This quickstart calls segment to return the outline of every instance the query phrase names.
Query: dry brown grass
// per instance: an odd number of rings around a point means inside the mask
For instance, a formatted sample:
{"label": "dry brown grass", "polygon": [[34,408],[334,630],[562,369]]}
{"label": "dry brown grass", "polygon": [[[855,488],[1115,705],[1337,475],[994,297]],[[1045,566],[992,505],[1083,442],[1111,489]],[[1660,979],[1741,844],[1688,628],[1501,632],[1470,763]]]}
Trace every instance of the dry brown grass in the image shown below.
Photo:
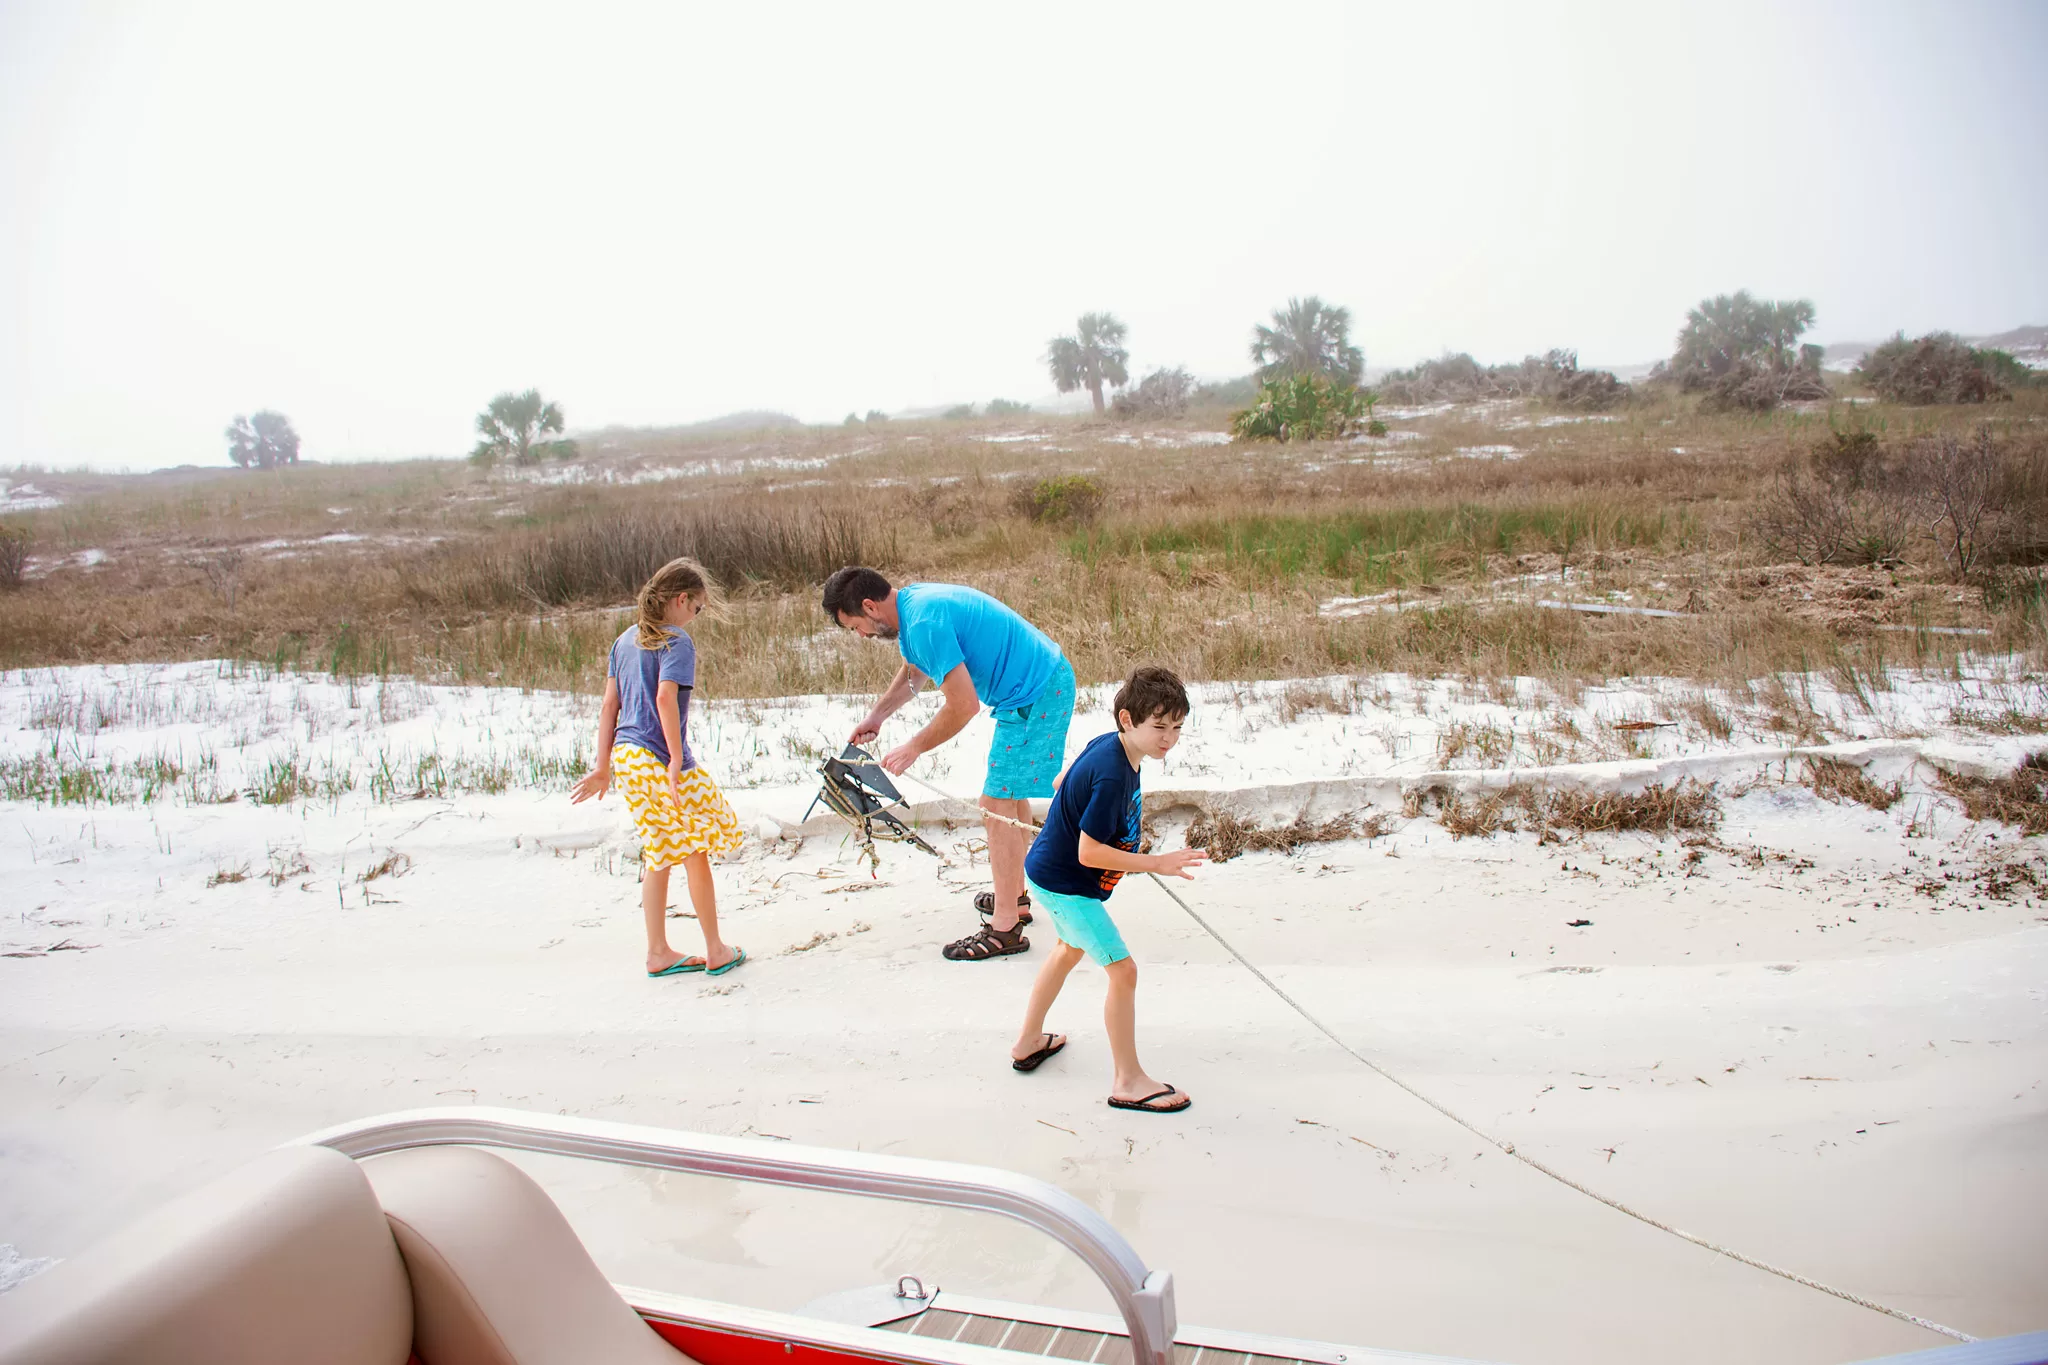
{"label": "dry brown grass", "polygon": [[[1507,427],[1534,414],[1460,411],[1403,423],[1422,438],[1399,445],[1260,448],[1120,444],[1110,436],[1188,433],[1207,419],[1133,429],[1051,418],[704,436],[603,432],[585,465],[604,481],[557,487],[484,474],[456,462],[178,473],[125,479],[37,475],[66,505],[24,518],[39,550],[35,577],[0,599],[0,666],[224,656],[344,673],[391,672],[529,686],[595,688],[637,574],[671,553],[698,553],[733,593],[729,618],[698,627],[706,690],[729,697],[868,690],[887,679],[895,653],[834,635],[816,608],[812,584],[842,559],[868,559],[896,577],[968,581],[1008,601],[1061,642],[1085,683],[1120,678],[1135,661],[1165,663],[1192,680],[1297,677],[1384,670],[1439,676],[1536,675],[1567,691],[1581,681],[1654,673],[1730,682],[1846,661],[1853,677],[1878,677],[1886,665],[1942,666],[1970,647],[2048,653],[2035,597],[1994,612],[1939,585],[1939,555],[1883,584],[1886,602],[1844,599],[1818,614],[1796,577],[1755,584],[1760,562],[1744,528],[1768,472],[1826,432],[1825,413],[1709,417],[1669,399],[1607,422]],[[1105,495],[1092,528],[1034,521],[1013,510],[1013,489],[1072,473],[1096,479]],[[1571,594],[1696,609],[1679,619],[1584,615],[1535,607],[1557,584],[1517,584],[1530,565],[1572,568]],[[1386,589],[1425,606],[1338,619],[1318,614],[1319,602]],[[1886,413],[1903,438],[1973,423],[1982,414]],[[1875,629],[1891,620],[1994,629],[1990,639]],[[2001,421],[2032,422],[2048,410],[2048,394],[2001,405]],[[1018,430],[1051,431],[1058,449],[977,439]],[[1459,458],[1457,450],[1498,443],[1525,451],[1517,461]],[[244,557],[232,594],[207,569],[233,551]],[[96,569],[75,564],[86,548],[108,553]],[[1711,734],[1718,722],[1704,706],[1692,719]],[[1294,710],[1329,704],[1305,688]]]}
{"label": "dry brown grass", "polygon": [[1942,789],[1959,800],[1972,820],[1994,820],[2019,827],[2028,835],[2048,834],[2048,750],[2031,755],[2009,775],[1996,778],[1967,777],[1943,771],[1937,775]]}
{"label": "dry brown grass", "polygon": [[1653,785],[1633,794],[1564,790],[1553,793],[1545,805],[1544,816],[1549,827],[1580,833],[1635,831],[1674,835],[1679,831],[1696,832],[1711,830],[1721,822],[1721,808],[1714,786],[1686,779],[1668,787]]}
{"label": "dry brown grass", "polygon": [[1355,839],[1375,839],[1386,832],[1386,816],[1378,811],[1349,812],[1317,823],[1300,817],[1283,826],[1261,826],[1226,812],[1203,812],[1192,819],[1184,836],[1187,847],[1205,849],[1214,862],[1228,861],[1246,852],[1269,851],[1292,855],[1308,845]]}
{"label": "dry brown grass", "polygon": [[1804,759],[1803,783],[1823,798],[1835,802],[1855,802],[1879,811],[1887,811],[1904,796],[1903,781],[1884,786],[1871,780],[1860,765],[1822,756]]}
{"label": "dry brown grass", "polygon": [[1437,822],[1455,837],[1486,837],[1499,832],[1530,831],[1550,840],[1568,834],[1643,832],[1667,836],[1711,830],[1719,824],[1722,812],[1715,786],[1686,779],[1671,786],[1653,785],[1634,793],[1597,792],[1574,789],[1541,790],[1525,784],[1516,784],[1472,796],[1444,786],[1410,792],[1406,813],[1413,817],[1425,814],[1434,802]]}
{"label": "dry brown grass", "polygon": [[[1525,821],[1541,822],[1541,807],[1532,788],[1517,785],[1471,797],[1454,790],[1446,789],[1434,793],[1438,802],[1437,822],[1456,838],[1487,837],[1504,830],[1513,831],[1523,827]],[[1417,795],[1411,797],[1411,814],[1418,815],[1426,811],[1426,798]]]}

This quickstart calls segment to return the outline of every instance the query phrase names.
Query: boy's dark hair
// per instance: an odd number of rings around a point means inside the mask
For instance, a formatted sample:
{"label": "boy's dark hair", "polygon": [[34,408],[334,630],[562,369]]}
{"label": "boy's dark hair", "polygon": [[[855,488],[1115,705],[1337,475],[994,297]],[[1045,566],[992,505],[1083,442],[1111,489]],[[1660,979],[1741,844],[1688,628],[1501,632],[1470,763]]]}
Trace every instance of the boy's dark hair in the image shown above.
{"label": "boy's dark hair", "polygon": [[863,601],[884,601],[892,590],[890,582],[878,571],[862,566],[846,566],[832,573],[824,583],[822,597],[823,610],[835,625],[839,624],[841,614],[861,616]]}
{"label": "boy's dark hair", "polygon": [[1114,696],[1113,709],[1121,729],[1121,713],[1129,712],[1133,726],[1140,725],[1157,715],[1172,720],[1185,718],[1191,708],[1184,684],[1175,673],[1163,667],[1142,666],[1133,670]]}

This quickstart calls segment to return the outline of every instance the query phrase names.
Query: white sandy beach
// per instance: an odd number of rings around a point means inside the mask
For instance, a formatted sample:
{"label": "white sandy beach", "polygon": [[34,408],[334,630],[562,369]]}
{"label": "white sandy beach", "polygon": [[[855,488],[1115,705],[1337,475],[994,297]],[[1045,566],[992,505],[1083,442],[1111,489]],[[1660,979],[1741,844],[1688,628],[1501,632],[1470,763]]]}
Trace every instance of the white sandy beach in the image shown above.
{"label": "white sandy beach", "polygon": [[[0,1240],[29,1257],[69,1255],[137,1210],[280,1141],[347,1118],[432,1104],[487,1104],[1001,1165],[1053,1181],[1105,1212],[1151,1263],[1175,1271],[1183,1322],[1501,1361],[1839,1361],[1942,1344],[1942,1337],[1729,1261],[1627,1218],[1509,1159],[1358,1065],[1303,1023],[1152,886],[1135,880],[1112,903],[1143,970],[1140,1039],[1149,1069],[1197,1097],[1179,1119],[1109,1111],[1099,973],[1083,968],[1052,1020],[1074,1044],[1033,1076],[1012,1074],[1004,1052],[1038,953],[981,965],[944,963],[936,947],[972,926],[973,830],[933,835],[946,860],[887,845],[873,877],[837,829],[803,818],[811,765],[851,727],[857,700],[713,704],[693,720],[695,745],[758,836],[719,876],[726,932],[753,960],[726,978],[643,979],[632,851],[617,814],[529,790],[372,800],[369,772],[411,759],[531,766],[589,745],[587,699],[235,676],[195,667],[39,671],[0,678],[0,752],[19,758],[65,743],[117,766],[145,753],[212,754],[219,790],[237,790],[283,753],[330,775],[328,795],[274,806],[164,799],[83,806],[7,802],[0,825],[0,952],[0,1000]],[[1925,756],[2009,767],[2027,744],[1959,729],[1943,717],[2033,687],[1990,671],[1975,683],[1921,679],[1857,703],[1811,688],[1828,739],[1908,795],[1888,812],[1821,801],[1732,698],[1733,732],[1611,730],[1616,719],[1660,719],[1677,694],[1650,681],[1550,707],[1586,737],[1587,752],[1536,751],[1512,724],[1537,703],[1385,678],[1288,696],[1288,684],[1209,685],[1162,789],[1204,790],[1266,815],[1373,802],[1390,813],[1383,837],[1243,857],[1207,870],[1184,893],[1235,944],[1378,1064],[1571,1177],[1716,1242],[1979,1336],[2048,1326],[2048,917],[2039,840],[1968,820],[1929,784]],[[1031,1233],[990,1220],[547,1161],[532,1161],[616,1280],[781,1308],[904,1272],[985,1296],[1102,1308],[1084,1268]],[[1507,725],[1516,764],[1603,760],[1552,779],[1618,787],[1693,771],[1722,782],[1727,817],[1711,847],[1629,833],[1542,844],[1530,833],[1456,840],[1430,818],[1400,815],[1399,789],[1443,762],[1438,736],[1452,725]],[[951,792],[978,789],[981,721],[925,774]],[[1453,765],[1462,784],[1500,782],[1506,768]],[[396,852],[406,870],[360,880]],[[1077,717],[1072,747],[1106,727]]]}

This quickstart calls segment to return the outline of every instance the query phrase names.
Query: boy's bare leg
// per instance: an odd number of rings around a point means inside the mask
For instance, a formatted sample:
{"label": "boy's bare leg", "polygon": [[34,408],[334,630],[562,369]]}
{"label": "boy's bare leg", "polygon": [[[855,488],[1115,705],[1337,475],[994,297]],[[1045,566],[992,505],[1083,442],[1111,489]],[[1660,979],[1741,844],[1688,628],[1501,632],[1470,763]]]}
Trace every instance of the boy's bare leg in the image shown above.
{"label": "boy's bare leg", "polygon": [[1135,1101],[1148,1098],[1165,1089],[1164,1085],[1146,1073],[1139,1062],[1135,1045],[1135,999],[1137,984],[1137,971],[1135,961],[1128,957],[1109,965],[1105,970],[1109,980],[1104,1016],[1114,1067],[1112,1098]]}
{"label": "boy's bare leg", "polygon": [[[1048,954],[1034,980],[1020,1034],[1012,1050],[1013,1061],[1026,1058],[1046,1045],[1044,1024],[1050,1009],[1071,971],[1083,959],[1084,951],[1057,941],[1052,952]],[[1061,1041],[1061,1036],[1055,1035],[1055,1041]]]}
{"label": "boy's bare leg", "polygon": [[690,899],[705,941],[705,957],[707,969],[718,969],[733,960],[735,953],[721,938],[718,926],[715,884],[708,854],[700,852],[690,855],[684,862]]}
{"label": "boy's bare leg", "polygon": [[[1016,928],[1019,898],[1025,893],[1024,859],[1032,836],[1025,830],[999,820],[984,818],[985,833],[994,886],[994,910],[990,924],[999,932],[1007,933]],[[997,798],[983,795],[978,802],[985,815],[999,815],[1022,821],[1029,821],[1029,804],[1025,800]]]}
{"label": "boy's bare leg", "polygon": [[666,933],[666,912],[671,869],[664,867],[645,871],[641,881],[641,895],[647,942],[646,970],[651,973],[663,971],[685,956],[670,947]]}

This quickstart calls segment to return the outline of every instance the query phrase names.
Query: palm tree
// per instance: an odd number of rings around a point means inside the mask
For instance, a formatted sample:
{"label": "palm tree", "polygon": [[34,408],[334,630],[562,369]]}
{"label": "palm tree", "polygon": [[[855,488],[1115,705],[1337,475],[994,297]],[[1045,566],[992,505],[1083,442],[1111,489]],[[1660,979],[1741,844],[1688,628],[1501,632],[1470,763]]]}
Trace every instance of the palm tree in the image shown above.
{"label": "palm tree", "polygon": [[485,412],[478,415],[475,423],[481,438],[470,456],[475,463],[487,465],[503,459],[518,465],[532,464],[549,452],[563,458],[573,453],[575,443],[558,440],[544,442],[539,439],[546,434],[559,437],[564,429],[564,415],[557,404],[544,401],[536,388],[519,393],[504,392],[491,400]]}
{"label": "palm tree", "polygon": [[1126,326],[1109,313],[1087,313],[1078,318],[1076,335],[1056,337],[1049,344],[1046,359],[1055,385],[1062,394],[1084,387],[1090,392],[1096,415],[1104,414],[1103,385],[1121,387],[1129,381],[1126,366],[1128,352],[1123,343],[1127,334]]}
{"label": "palm tree", "polygon": [[1814,323],[1815,306],[1808,300],[1760,301],[1745,290],[1704,300],[1689,312],[1669,368],[1691,385],[1715,379],[1746,363],[1784,372],[1799,362],[1798,338]]}
{"label": "palm tree", "polygon": [[1262,382],[1299,374],[1318,375],[1355,386],[1363,379],[1364,353],[1349,342],[1350,315],[1347,308],[1327,306],[1317,295],[1289,299],[1285,310],[1274,310],[1272,326],[1256,325],[1250,353]]}

